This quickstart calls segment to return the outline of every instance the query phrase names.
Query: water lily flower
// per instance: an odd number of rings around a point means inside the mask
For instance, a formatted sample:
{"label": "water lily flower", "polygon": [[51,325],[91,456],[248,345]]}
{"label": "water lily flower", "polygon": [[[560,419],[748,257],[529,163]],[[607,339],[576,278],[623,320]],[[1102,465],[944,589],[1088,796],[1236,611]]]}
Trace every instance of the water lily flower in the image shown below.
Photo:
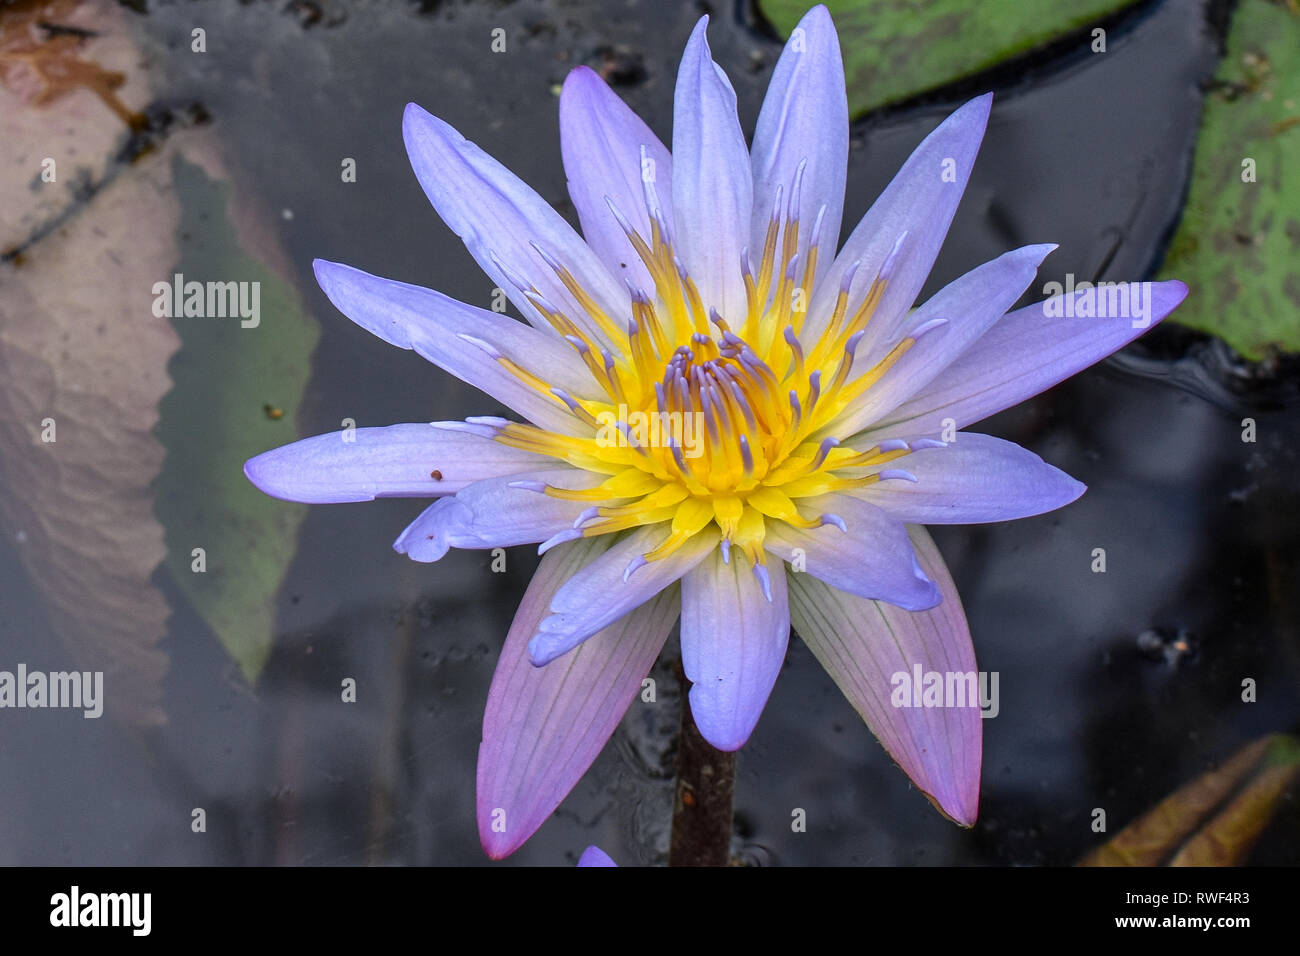
{"label": "water lily flower", "polygon": [[848,113],[838,37],[824,6],[806,14],[780,56],[748,148],[729,81],[711,58],[702,17],[685,47],[676,84],[671,150],[587,67],[571,71],[559,102],[562,158],[582,236],[529,187],[444,122],[410,104],[403,133],[414,171],[434,207],[528,324],[427,290],[318,259],[314,273],[333,304],[359,325],[483,390],[516,415],[369,428],[308,438],[249,460],[245,473],[265,493],[300,502],[351,502],[391,496],[438,498],[397,538],[395,549],[418,561],[436,561],[450,549],[540,544],[543,556],[507,636],[489,693],[476,779],[482,846],[495,859],[513,852],[551,815],[610,738],[677,623],[694,720],[713,746],[735,751],[752,733],[783,663],[792,624],[892,757],[942,812],[965,826],[976,819],[981,753],[979,702],[945,708],[894,706],[892,674],[976,672],[972,641],[954,585],[923,524],[992,522],[1039,514],[1073,502],[1085,487],[1016,444],[959,429],[1030,397],[1109,355],[1169,313],[1187,293],[1181,282],[1148,283],[1149,321],[1034,305],[1011,311],[1053,245],[1026,245],[971,270],[913,309],[958,205],[987,124],[991,94],[967,102],[926,137],[838,251],[848,149]]}

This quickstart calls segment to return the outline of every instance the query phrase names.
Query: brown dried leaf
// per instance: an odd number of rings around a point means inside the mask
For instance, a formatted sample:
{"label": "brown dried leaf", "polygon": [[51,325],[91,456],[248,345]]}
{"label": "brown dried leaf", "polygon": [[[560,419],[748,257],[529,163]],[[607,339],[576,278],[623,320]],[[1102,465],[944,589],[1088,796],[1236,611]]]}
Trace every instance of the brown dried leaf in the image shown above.
{"label": "brown dried leaf", "polygon": [[[146,104],[150,95],[136,51],[114,4],[58,1],[0,6],[0,252],[0,445],[0,521],[15,538],[31,582],[43,592],[54,629],[68,646],[76,668],[105,672],[106,712],[136,723],[162,722],[161,683],[167,656],[156,646],[164,633],[169,606],[149,580],[165,555],[163,529],[153,515],[150,488],[163,463],[163,448],[153,435],[159,401],[171,386],[166,364],[180,344],[172,326],[151,316],[151,286],[176,260],[175,235],[181,209],[171,189],[171,144],[129,166],[117,161],[131,132],[124,103]],[[55,182],[42,182],[42,159],[55,161]],[[43,421],[53,419],[56,441],[42,442]],[[49,31],[36,21],[67,28]]]}
{"label": "brown dried leaf", "polygon": [[1102,846],[1079,861],[1082,866],[1233,866],[1244,860],[1273,815],[1284,794],[1300,774],[1300,740],[1277,733],[1260,739],[1242,748],[1220,767],[1186,784]]}

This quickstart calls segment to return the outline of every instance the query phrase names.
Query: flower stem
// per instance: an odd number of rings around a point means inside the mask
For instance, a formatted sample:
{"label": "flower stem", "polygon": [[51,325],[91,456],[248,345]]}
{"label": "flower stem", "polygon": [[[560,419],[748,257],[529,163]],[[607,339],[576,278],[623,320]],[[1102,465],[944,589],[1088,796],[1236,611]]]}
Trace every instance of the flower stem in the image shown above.
{"label": "flower stem", "polygon": [[735,754],[718,751],[701,736],[691,712],[688,690],[690,686],[678,662],[677,669],[681,690],[681,725],[678,744],[677,781],[668,861],[670,866],[724,866],[729,864],[733,817],[733,798],[736,761]]}

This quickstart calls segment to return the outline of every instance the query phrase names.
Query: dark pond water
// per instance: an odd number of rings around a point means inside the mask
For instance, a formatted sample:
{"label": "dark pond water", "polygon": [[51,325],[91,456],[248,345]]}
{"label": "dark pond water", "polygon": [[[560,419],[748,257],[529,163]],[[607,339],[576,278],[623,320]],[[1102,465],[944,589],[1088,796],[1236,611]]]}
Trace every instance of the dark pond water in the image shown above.
{"label": "dark pond water", "polygon": [[[982,670],[1000,672],[1000,716],[985,723],[981,819],[967,832],[941,819],[892,763],[807,650],[795,640],[773,696],[738,765],[737,853],[760,864],[1068,864],[1096,844],[1091,811],[1105,807],[1114,830],[1254,737],[1300,724],[1296,582],[1300,548],[1295,504],[1300,426],[1293,380],[1248,375],[1218,347],[1185,332],[1159,330],[1133,349],[979,428],[1025,445],[1090,486],[1078,504],[1034,520],[935,530],[963,597]],[[6,713],[0,759],[0,863],[479,864],[473,772],[487,687],[508,625],[537,559],[527,547],[510,551],[507,574],[492,573],[484,552],[455,552],[433,567],[407,562],[390,545],[423,502],[393,500],[311,508],[279,600],[276,647],[260,682],[250,691],[205,624],[164,575],[157,576],[174,610],[167,638],[166,726],[145,731],[53,712]],[[553,88],[577,62],[600,63],[607,46],[632,59],[618,90],[667,141],[677,56],[702,6],[694,2],[523,0],[512,3],[326,3],[317,23],[299,5],[276,3],[151,4],[128,21],[164,84],[159,101],[203,106],[238,188],[275,216],[277,235],[321,332],[303,405],[286,409],[283,439],[333,430],[347,416],[364,425],[481,415],[492,409],[476,391],[347,322],[313,285],[309,262],[319,256],[486,304],[492,286],[428,205],[406,161],[399,120],[412,99],[460,129],[567,213]],[[1060,242],[1041,274],[1140,279],[1156,264],[1184,198],[1201,92],[1217,61],[1218,42],[1201,4],[1168,0],[1119,19],[1104,56],[1068,52],[998,71],[993,116],[970,187],[926,292],[1011,247],[1032,242]],[[508,863],[564,864],[595,842],[623,863],[663,863],[667,850],[677,706],[670,647],[658,669],[659,702],[635,705],[603,754],[555,815]],[[854,223],[919,140],[967,96],[986,88],[979,82],[854,124],[845,223]],[[779,45],[745,7],[715,6],[710,42],[738,90],[743,127],[751,131]],[[61,662],[45,608],[9,537],[1,545],[3,659]],[[1257,863],[1295,863],[1300,825],[1292,811],[1272,824],[1250,859]],[[516,45],[503,60],[485,53],[491,29],[503,26]],[[162,434],[204,440],[205,421],[164,422]],[[1170,661],[1149,633],[1186,636],[1189,651]],[[354,676],[363,692],[352,706],[339,703],[339,675]],[[192,26],[208,30],[207,56],[189,53]],[[207,834],[190,833],[191,808],[207,808]],[[1258,703],[1240,702],[1242,678],[1259,680]],[[357,159],[357,182],[340,183],[340,158]],[[790,832],[791,808],[807,809],[808,832]],[[1090,572],[1093,548],[1107,549],[1108,573]],[[1258,442],[1239,440],[1244,416],[1257,419]]]}

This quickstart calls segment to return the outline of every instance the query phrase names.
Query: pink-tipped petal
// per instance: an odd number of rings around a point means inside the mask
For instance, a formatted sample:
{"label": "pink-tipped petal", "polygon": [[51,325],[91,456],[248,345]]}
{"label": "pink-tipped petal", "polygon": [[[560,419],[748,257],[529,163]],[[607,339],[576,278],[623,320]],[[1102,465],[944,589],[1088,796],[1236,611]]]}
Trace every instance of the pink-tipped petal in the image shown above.
{"label": "pink-tipped petal", "polygon": [[[793,574],[789,583],[791,615],[796,630],[883,746],[910,778],[945,815],[963,826],[971,826],[977,817],[982,743],[982,731],[976,663],[967,623],[954,585],[941,556],[923,528],[909,527],[922,566],[943,592],[943,602],[930,611],[909,612],[838,591],[809,575]],[[912,695],[910,684],[918,673],[954,676],[951,696],[939,698],[945,706],[924,706],[925,697]],[[973,679],[976,687],[973,701],[966,696]]]}
{"label": "pink-tipped petal", "polygon": [[599,754],[641,687],[678,616],[681,599],[673,586],[593,636],[564,659],[543,667],[533,666],[526,647],[557,589],[608,544],[599,538],[570,542],[551,551],[542,559],[512,624],[489,691],[477,769],[477,819],[484,852],[498,860],[521,846],[550,816]]}

